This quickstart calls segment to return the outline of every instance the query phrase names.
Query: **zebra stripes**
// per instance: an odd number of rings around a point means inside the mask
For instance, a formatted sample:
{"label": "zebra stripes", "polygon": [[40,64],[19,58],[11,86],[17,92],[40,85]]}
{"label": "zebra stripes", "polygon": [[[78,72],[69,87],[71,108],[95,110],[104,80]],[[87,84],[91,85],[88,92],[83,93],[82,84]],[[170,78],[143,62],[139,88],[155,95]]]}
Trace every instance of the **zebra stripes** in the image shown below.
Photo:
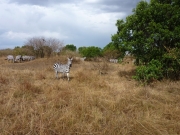
{"label": "zebra stripes", "polygon": [[22,60],[22,56],[21,55],[17,55],[15,58],[15,61],[17,61],[21,62]]}
{"label": "zebra stripes", "polygon": [[85,61],[86,57],[82,57],[84,58],[80,58],[81,61]]}
{"label": "zebra stripes", "polygon": [[35,56],[29,56],[23,55],[25,56],[19,55],[15,56],[15,57],[12,55],[8,55],[5,60],[9,61],[7,62],[12,61],[14,63],[15,62],[19,62],[19,63],[23,61],[30,61],[35,59]]}
{"label": "zebra stripes", "polygon": [[8,62],[11,61],[14,63],[14,56],[12,55],[8,55],[6,59],[7,59]]}
{"label": "zebra stripes", "polygon": [[58,73],[63,73],[63,78],[65,76],[65,72],[66,73],[68,81],[69,81],[69,77],[70,67],[72,66],[72,62],[73,58],[68,58],[68,60],[67,64],[55,63],[53,66],[53,67],[55,71],[55,75],[58,80]]}
{"label": "zebra stripes", "polygon": [[30,56],[24,55],[26,56],[22,56],[22,60],[25,61],[30,61],[35,59],[35,56]]}
{"label": "zebra stripes", "polygon": [[85,61],[86,57],[75,57],[76,60]]}
{"label": "zebra stripes", "polygon": [[109,61],[112,63],[118,63],[118,59],[110,59]]}

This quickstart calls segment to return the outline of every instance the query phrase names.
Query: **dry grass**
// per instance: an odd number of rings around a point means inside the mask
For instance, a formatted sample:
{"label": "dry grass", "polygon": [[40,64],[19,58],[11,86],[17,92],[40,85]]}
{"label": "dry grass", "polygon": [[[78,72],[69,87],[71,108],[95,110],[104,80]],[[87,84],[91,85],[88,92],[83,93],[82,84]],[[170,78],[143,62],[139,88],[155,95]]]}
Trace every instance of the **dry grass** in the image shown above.
{"label": "dry grass", "polygon": [[[124,64],[124,65],[108,63],[99,63],[102,68],[107,72],[103,75],[99,75],[99,69],[94,68],[94,62],[73,63],[70,75],[70,82],[61,78],[56,80],[52,67],[57,58],[43,59],[38,59],[33,61],[22,63],[8,63],[1,57],[0,62],[0,134],[5,135],[60,135],[82,135],[86,134],[91,135],[115,135],[119,134],[136,135],[176,135],[180,134],[180,82],[172,82],[165,80],[162,82],[157,82],[149,86],[143,87],[129,77],[134,74],[134,66],[130,64]],[[66,58],[60,56],[60,61],[66,62]]]}

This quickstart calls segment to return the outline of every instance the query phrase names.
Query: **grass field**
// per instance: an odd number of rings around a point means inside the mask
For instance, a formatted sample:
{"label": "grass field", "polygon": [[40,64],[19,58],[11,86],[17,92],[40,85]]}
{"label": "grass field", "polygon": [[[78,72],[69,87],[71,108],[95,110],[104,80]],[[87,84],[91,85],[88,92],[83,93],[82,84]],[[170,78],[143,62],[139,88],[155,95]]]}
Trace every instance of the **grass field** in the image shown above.
{"label": "grass field", "polygon": [[[66,78],[55,79],[55,74],[53,69],[53,65],[57,60],[66,63],[66,57],[63,56],[46,59],[37,59],[33,61],[20,63],[8,63],[4,58],[0,58],[0,134],[3,135],[180,135],[180,81],[172,82],[168,80],[164,80],[161,82],[155,82],[145,87],[134,80],[130,78],[134,73],[135,66],[130,63],[128,64],[117,64],[102,62],[87,62],[73,61],[70,74],[70,79],[69,83]],[[99,69],[102,74],[99,74]]]}

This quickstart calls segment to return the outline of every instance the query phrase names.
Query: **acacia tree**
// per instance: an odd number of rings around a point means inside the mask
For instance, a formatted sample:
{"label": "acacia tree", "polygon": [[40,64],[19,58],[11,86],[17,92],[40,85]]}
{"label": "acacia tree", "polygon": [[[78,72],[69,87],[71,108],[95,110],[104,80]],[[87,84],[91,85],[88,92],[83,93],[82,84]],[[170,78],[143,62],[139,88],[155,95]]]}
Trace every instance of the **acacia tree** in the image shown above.
{"label": "acacia tree", "polygon": [[112,36],[112,40],[115,46],[119,48],[127,49],[136,57],[136,61],[139,65],[143,64],[148,65],[152,60],[156,60],[160,62],[162,66],[162,71],[164,76],[168,77],[177,78],[179,77],[180,69],[180,13],[179,9],[180,9],[180,0],[151,0],[150,2],[142,1],[138,3],[135,9],[133,9],[133,14],[127,17],[125,21],[119,19],[116,24],[118,30],[116,34]]}

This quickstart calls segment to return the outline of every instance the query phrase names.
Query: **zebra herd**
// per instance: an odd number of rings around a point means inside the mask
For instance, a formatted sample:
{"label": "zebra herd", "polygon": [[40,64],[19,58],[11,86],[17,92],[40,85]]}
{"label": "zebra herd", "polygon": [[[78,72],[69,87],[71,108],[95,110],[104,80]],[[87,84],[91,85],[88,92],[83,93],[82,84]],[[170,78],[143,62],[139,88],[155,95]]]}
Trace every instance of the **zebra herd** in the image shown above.
{"label": "zebra herd", "polygon": [[[66,58],[68,59],[67,64],[57,63],[56,62],[53,66],[55,72],[55,76],[58,80],[58,73],[62,73],[64,78],[65,74],[65,72],[68,80],[69,82],[70,78],[69,76],[70,68],[72,66],[72,62],[73,58]],[[30,61],[35,59],[35,56],[26,56],[26,55],[24,56],[18,55],[15,57],[12,55],[8,55],[7,58],[8,63],[10,61],[14,62],[13,63],[17,61],[21,62],[22,61]],[[109,61],[113,63],[117,63],[118,61],[118,59],[110,59]],[[78,56],[78,60],[79,58],[80,60],[83,61],[87,58],[86,57],[80,58]]]}
{"label": "zebra herd", "polygon": [[11,61],[14,63],[15,62],[28,61],[34,60],[35,58],[35,56],[28,56],[24,55],[26,56],[18,55],[14,57],[13,55],[8,55],[6,59],[7,59],[8,62]]}
{"label": "zebra herd", "polygon": [[[63,79],[65,75],[65,72],[68,80],[69,81],[70,80],[69,77],[70,67],[72,66],[72,62],[73,58],[66,58],[68,59],[67,64],[55,63],[53,66],[53,67],[55,71],[55,76],[58,80],[58,73],[62,73],[63,75]],[[118,63],[118,59],[110,59],[110,62],[117,63]],[[85,57],[83,58],[75,57],[76,60],[80,60],[83,61],[87,58]]]}
{"label": "zebra herd", "polygon": [[24,55],[26,56],[22,56],[22,60],[25,61],[30,61],[35,59],[35,56],[28,56]]}

